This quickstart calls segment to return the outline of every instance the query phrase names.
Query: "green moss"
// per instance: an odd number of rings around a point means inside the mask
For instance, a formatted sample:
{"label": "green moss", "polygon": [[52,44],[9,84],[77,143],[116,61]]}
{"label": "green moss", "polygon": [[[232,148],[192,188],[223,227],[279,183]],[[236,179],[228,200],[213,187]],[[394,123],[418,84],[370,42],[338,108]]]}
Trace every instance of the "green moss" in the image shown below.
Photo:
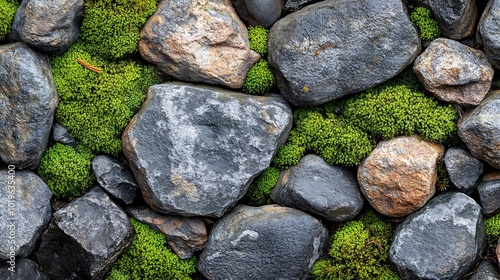
{"label": "green moss", "polygon": [[261,26],[249,26],[248,29],[248,36],[250,45],[250,49],[256,52],[263,57],[267,54],[268,48],[268,30]]}
{"label": "green moss", "polygon": [[147,20],[156,10],[156,0],[85,0],[83,21],[81,27],[81,31],[80,35],[88,51],[94,55],[98,55],[107,59],[117,59],[137,52],[137,47],[140,36],[139,34],[140,30]]}
{"label": "green moss", "polygon": [[487,242],[489,246],[496,246],[497,241],[500,237],[500,214],[497,214],[493,216],[485,219],[484,222],[486,232]]}
{"label": "green moss", "polygon": [[259,206],[271,203],[270,195],[271,191],[277,183],[280,176],[280,170],[274,167],[270,167],[265,170],[262,173],[251,185],[247,193],[247,197],[249,198],[249,204],[253,206]]}
{"label": "green moss", "polygon": [[[123,61],[116,63],[107,63],[96,57],[91,56],[80,43],[76,43],[65,53],[59,57],[54,57],[51,61],[54,78],[59,98],[59,105],[56,111],[56,120],[67,128],[73,136],[96,153],[102,153],[117,154],[121,149],[120,134],[132,117],[138,110],[145,98],[144,91],[151,85],[161,82],[161,75],[152,66],[145,66],[133,61]],[[83,60],[88,64],[101,69],[101,73],[94,73],[77,62],[76,58]]]}
{"label": "green moss", "polygon": [[181,260],[172,252],[166,246],[165,235],[156,232],[147,225],[139,222],[132,218],[131,221],[136,233],[132,245],[118,260],[114,265],[106,280],[145,280],[168,279],[184,280],[191,279],[189,275],[195,273],[196,258],[192,257],[191,259]]}
{"label": "green moss", "polygon": [[91,161],[94,156],[89,150],[81,146],[75,149],[70,146],[57,143],[46,150],[41,160],[38,172],[41,177],[47,184],[55,196],[72,199],[82,194],[93,186],[94,176],[91,166]]}
{"label": "green moss", "polygon": [[10,31],[11,25],[17,10],[19,3],[15,0],[0,0],[0,40],[1,42]]}
{"label": "green moss", "polygon": [[446,167],[443,160],[439,160],[436,167],[437,179],[436,186],[438,190],[443,191],[445,191],[451,189],[452,185],[451,181],[447,172]]}
{"label": "green moss", "polygon": [[249,71],[242,89],[245,93],[257,95],[264,95],[268,94],[270,90],[276,83],[276,81],[267,61],[265,60],[261,60],[253,66]]}
{"label": "green moss", "polygon": [[314,279],[329,280],[343,280],[400,279],[398,275],[391,267],[388,258],[388,253],[392,232],[392,228],[390,224],[384,222],[373,213],[369,211],[357,221],[349,221],[335,232],[329,254],[330,258],[316,262],[312,268],[311,273]]}
{"label": "green moss", "polygon": [[422,7],[417,7],[410,13],[410,19],[417,27],[419,31],[421,40],[426,41],[432,41],[440,36],[440,31],[438,22],[432,18],[431,12],[429,9]]}

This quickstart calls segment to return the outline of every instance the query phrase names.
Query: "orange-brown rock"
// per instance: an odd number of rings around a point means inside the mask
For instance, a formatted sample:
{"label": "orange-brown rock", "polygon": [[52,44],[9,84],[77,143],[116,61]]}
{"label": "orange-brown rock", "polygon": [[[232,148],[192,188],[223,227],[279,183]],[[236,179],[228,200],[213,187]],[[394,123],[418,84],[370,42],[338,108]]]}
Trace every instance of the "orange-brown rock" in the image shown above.
{"label": "orange-brown rock", "polygon": [[440,145],[422,140],[415,136],[405,136],[381,142],[361,164],[358,169],[358,181],[362,192],[370,204],[381,214],[392,217],[401,217],[412,213],[422,207],[435,193],[436,176],[436,163],[443,156],[444,148]]}

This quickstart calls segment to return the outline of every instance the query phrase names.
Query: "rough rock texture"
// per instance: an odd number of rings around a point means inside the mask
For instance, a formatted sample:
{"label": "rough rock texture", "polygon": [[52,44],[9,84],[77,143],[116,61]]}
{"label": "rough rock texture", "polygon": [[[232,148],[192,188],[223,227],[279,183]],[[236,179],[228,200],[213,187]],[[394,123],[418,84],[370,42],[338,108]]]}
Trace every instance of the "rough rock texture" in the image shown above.
{"label": "rough rock texture", "polygon": [[456,41],[443,38],[438,38],[432,42],[420,56],[414,62],[413,70],[426,89],[442,100],[468,106],[476,106],[484,99],[490,88],[494,74],[494,70],[488,61],[485,54],[481,51],[466,46]]}
{"label": "rough rock texture", "polygon": [[58,123],[55,123],[53,127],[53,140],[74,147],[76,147],[76,143],[75,139],[74,139],[66,128]]}
{"label": "rough rock texture", "polygon": [[259,25],[269,29],[279,18],[284,5],[284,0],[231,0],[232,4],[238,15],[241,19],[245,21],[250,25],[254,26]]}
{"label": "rough rock texture", "polygon": [[18,9],[12,25],[10,39],[16,41],[22,41],[33,47],[45,52],[58,55],[63,53],[78,39],[79,27],[82,17],[84,4],[84,0],[26,0],[21,2],[21,6]]}
{"label": "rough rock texture", "polygon": [[36,169],[47,145],[50,134],[55,109],[58,102],[56,90],[48,57],[34,51],[23,43],[14,43],[0,46],[0,144],[0,161],[15,165],[17,169],[31,168]]}
{"label": "rough rock texture", "polygon": [[217,222],[210,236],[206,247],[199,259],[198,271],[209,279],[305,279],[308,275],[310,268],[321,254],[327,241],[327,230],[318,220],[298,210],[274,205],[270,205],[259,207],[253,207],[240,205],[227,215]]}
{"label": "rough rock texture", "polygon": [[49,223],[51,216],[51,206],[50,201],[52,194],[49,188],[40,177],[30,171],[19,171],[12,169],[7,170],[0,170],[0,221],[0,231],[3,235],[0,239],[0,260],[8,260],[11,256],[26,257],[30,255],[37,245],[38,240]]}
{"label": "rough rock texture", "polygon": [[161,71],[174,77],[179,80],[224,85],[235,89],[243,86],[247,73],[251,66],[259,60],[260,56],[249,48],[247,29],[231,6],[230,0],[184,0],[180,1],[162,1],[158,6],[156,13],[150,17],[141,31],[139,46],[140,53],[144,59],[158,66]]}
{"label": "rough rock texture", "polygon": [[[5,280],[51,280],[40,271],[36,263],[29,259],[23,258],[15,260],[15,264],[14,268],[11,268],[11,265],[7,263],[3,263],[0,267],[0,279]],[[14,273],[13,271],[8,268],[14,269]]]}
{"label": "rough rock texture", "polygon": [[397,266],[400,276],[404,279],[421,279],[452,280],[459,279],[475,264],[485,247],[485,230],[479,205],[471,198],[464,194],[456,192],[446,192],[433,199],[421,209],[405,219],[397,228],[389,252],[390,260]]}
{"label": "rough rock texture", "polygon": [[471,280],[499,280],[500,278],[500,273],[496,270],[498,269],[493,265],[487,261],[482,261],[476,271],[470,279]]}
{"label": "rough rock texture", "polygon": [[174,215],[219,217],[243,196],[254,177],[268,167],[278,148],[287,138],[292,122],[291,109],[280,96],[261,97],[231,92],[216,88],[197,86],[181,83],[168,83],[150,87],[147,99],[140,110],[125,129],[122,139],[124,152],[129,161],[145,200],[155,211]]}
{"label": "rough rock texture", "polygon": [[410,21],[401,0],[380,1],[376,0],[340,0],[336,1],[323,1],[306,7],[281,19],[274,24],[269,33],[269,64],[276,69],[277,82],[283,96],[297,106],[316,105],[373,87],[393,77],[414,61],[421,48],[416,28]]}
{"label": "rough rock texture", "polygon": [[500,32],[500,26],[497,21],[500,21],[500,0],[490,0],[487,5],[482,15],[478,26],[476,39],[484,45],[484,49],[490,62],[496,69],[500,69],[500,38],[498,35]]}
{"label": "rough rock texture", "polygon": [[475,158],[467,151],[457,148],[451,148],[447,150],[444,158],[444,162],[446,167],[447,172],[452,183],[457,189],[469,195],[472,193],[474,185],[481,175],[483,171],[483,163]]}
{"label": "rough rock texture", "polygon": [[128,204],[133,202],[137,192],[138,188],[136,181],[132,174],[124,164],[120,163],[117,159],[104,155],[98,155],[92,161],[92,167],[97,180],[100,186],[114,197],[118,198]]}
{"label": "rough rock texture", "polygon": [[391,140],[380,142],[372,152],[359,166],[357,176],[361,191],[373,207],[381,214],[392,217],[401,217],[412,213],[423,206],[435,194],[436,175],[436,163],[443,156],[444,148],[440,145],[421,140],[416,135],[398,137]]}
{"label": "rough rock texture", "polygon": [[135,207],[127,208],[127,212],[136,219],[149,225],[157,231],[163,233],[165,236],[168,244],[173,251],[182,259],[191,258],[194,252],[203,250],[208,239],[206,227],[202,219],[198,217],[185,217],[167,216],[159,214],[146,207],[137,206]]}
{"label": "rough rock texture", "polygon": [[462,121],[458,123],[458,135],[467,146],[469,150],[476,158],[484,161],[497,169],[500,169],[500,91],[494,91],[489,94],[478,107],[475,108],[471,113],[464,117]]}
{"label": "rough rock texture", "polygon": [[72,201],[66,206],[54,213],[49,227],[42,236],[42,241],[36,256],[44,272],[53,279],[102,279],[110,268],[113,263],[132,243],[134,231],[127,216],[119,207],[114,204],[103,190],[98,187],[92,189],[84,195]]}
{"label": "rough rock texture", "polygon": [[484,176],[481,182],[477,188],[479,195],[480,201],[482,208],[483,214],[490,215],[496,214],[496,213],[500,212],[500,173],[491,173]]}
{"label": "rough rock texture", "polygon": [[284,6],[283,10],[287,12],[293,12],[298,10],[302,7],[313,2],[317,2],[319,0],[287,0]]}
{"label": "rough rock texture", "polygon": [[442,36],[452,39],[462,39],[473,34],[477,15],[476,0],[415,0],[416,4],[428,7],[432,12],[436,20],[438,21]]}
{"label": "rough rock texture", "polygon": [[277,184],[271,192],[271,198],[276,202],[282,205],[314,213],[336,222],[351,220],[360,212],[363,206],[364,202],[357,183],[355,174],[347,169],[342,167],[328,165],[322,158],[316,155],[305,155],[297,165],[283,171]]}

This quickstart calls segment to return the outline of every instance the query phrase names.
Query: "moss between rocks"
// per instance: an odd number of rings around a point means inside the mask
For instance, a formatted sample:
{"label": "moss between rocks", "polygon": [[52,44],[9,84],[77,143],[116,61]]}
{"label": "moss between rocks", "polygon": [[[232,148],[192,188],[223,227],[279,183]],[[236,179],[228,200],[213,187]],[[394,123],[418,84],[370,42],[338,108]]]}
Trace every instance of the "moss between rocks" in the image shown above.
{"label": "moss between rocks", "polygon": [[274,167],[270,167],[265,170],[262,173],[251,185],[246,195],[249,200],[249,204],[253,206],[261,206],[267,204],[271,204],[272,202],[269,196],[270,196],[271,191],[276,185],[279,179],[281,173],[279,169]]}
{"label": "moss between rocks", "polygon": [[497,214],[493,216],[485,219],[484,222],[486,232],[487,242],[489,246],[496,246],[497,241],[500,237],[500,214]]}
{"label": "moss between rocks", "polygon": [[270,90],[276,83],[276,81],[267,61],[265,60],[261,60],[253,66],[249,71],[242,89],[245,93],[257,95],[264,95],[268,94]]}
{"label": "moss between rocks", "polygon": [[249,26],[248,29],[248,35],[250,47],[250,49],[256,52],[263,57],[267,54],[268,50],[268,30],[265,28],[261,26]]}
{"label": "moss between rocks", "polygon": [[11,25],[19,5],[18,1],[14,0],[0,0],[0,40],[1,42],[10,31]]}
{"label": "moss between rocks", "polygon": [[437,21],[433,19],[432,15],[430,10],[424,7],[417,7],[410,13],[410,19],[418,28],[421,40],[428,42],[432,41],[440,36],[440,30],[439,25]]}

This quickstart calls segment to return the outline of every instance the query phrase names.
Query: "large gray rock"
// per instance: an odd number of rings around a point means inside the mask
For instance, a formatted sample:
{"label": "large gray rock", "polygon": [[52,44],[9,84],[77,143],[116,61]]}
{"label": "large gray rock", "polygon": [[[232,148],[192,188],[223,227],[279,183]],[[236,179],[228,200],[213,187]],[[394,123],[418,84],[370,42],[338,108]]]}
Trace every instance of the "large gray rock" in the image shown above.
{"label": "large gray rock", "polygon": [[66,128],[58,123],[53,124],[53,140],[73,147],[76,147],[76,140],[74,139]]}
{"label": "large gray rock", "polygon": [[33,47],[45,52],[58,55],[63,53],[78,39],[79,27],[82,17],[84,4],[84,0],[24,0],[18,9],[13,21],[11,29],[10,39],[16,41],[22,41]]}
{"label": "large gray rock", "polygon": [[474,49],[453,40],[442,38],[438,38],[432,42],[420,56],[415,60],[413,69],[419,79],[427,90],[443,101],[456,103],[460,105],[471,106],[476,106],[484,99],[490,88],[494,74],[494,70],[488,61],[485,54],[482,51]]}
{"label": "large gray rock", "polygon": [[247,73],[251,66],[259,60],[260,56],[255,52],[250,50],[246,26],[242,23],[233,9],[229,0],[182,0],[180,1],[161,1],[154,15],[150,17],[145,25],[141,30],[139,45],[140,54],[146,60],[158,66],[161,71],[179,80],[223,85],[235,89],[243,86]]}
{"label": "large gray rock", "polygon": [[296,105],[300,106],[321,104],[352,93],[356,93],[372,87],[394,77],[413,61],[419,53],[421,48],[416,28],[410,21],[402,1],[398,0],[381,1],[377,0],[340,0],[336,1],[324,1],[311,5],[276,22],[269,32],[269,64],[276,69],[277,82],[283,96]]}
{"label": "large gray rock", "polygon": [[484,176],[481,182],[477,188],[479,195],[480,201],[482,208],[483,214],[488,215],[492,215],[500,212],[500,173],[491,173]]}
{"label": "large gray rock", "polygon": [[40,177],[30,171],[19,171],[12,169],[7,170],[0,170],[0,183],[1,181],[0,193],[0,232],[2,232],[2,238],[0,238],[0,260],[10,260],[17,257],[28,257],[33,251],[37,245],[39,239],[43,232],[47,227],[51,218],[51,206],[50,202],[52,194],[49,188]]}
{"label": "large gray rock", "polygon": [[496,69],[500,69],[500,37],[498,36],[500,33],[500,24],[497,23],[500,21],[500,0],[490,0],[487,5],[481,17],[477,30],[477,40],[484,45],[484,49],[490,62]]}
{"label": "large gray rock", "polygon": [[29,168],[36,169],[39,162],[48,143],[55,109],[58,103],[56,90],[48,57],[31,49],[23,43],[15,43],[0,46],[0,144],[0,161],[14,165],[19,169]]}
{"label": "large gray rock", "polygon": [[451,280],[460,279],[478,260],[485,247],[485,231],[480,206],[471,198],[464,194],[456,192],[448,192],[435,197],[421,209],[405,219],[397,228],[389,252],[390,259],[397,267],[400,276],[404,279],[422,279]]}
{"label": "large gray rock", "polygon": [[7,264],[2,264],[0,267],[0,279],[5,280],[50,280],[46,275],[41,272],[36,263],[29,259],[22,258],[17,260],[16,259],[14,266]]}
{"label": "large gray rock", "polygon": [[493,265],[487,261],[483,260],[479,266],[476,271],[470,279],[471,280],[499,280],[500,278],[500,274],[497,270],[494,265]]}
{"label": "large gray rock", "polygon": [[363,197],[358,186],[355,173],[345,168],[336,166],[330,166],[320,157],[316,155],[307,155],[302,158],[298,164],[281,173],[280,179],[274,188],[271,193],[271,198],[276,202],[282,205],[295,208],[316,214],[337,222],[351,220],[361,211],[364,203]]}
{"label": "large gray rock", "polygon": [[254,26],[259,25],[264,27],[268,29],[272,26],[272,24],[278,20],[281,14],[284,4],[284,0],[231,0],[232,4],[238,15],[241,19],[245,21],[250,25]]}
{"label": "large gray rock", "polygon": [[287,279],[306,279],[311,267],[321,254],[327,241],[327,230],[318,220],[298,210],[274,205],[270,205],[259,207],[251,207],[242,205],[237,207],[229,214],[218,221],[213,229],[206,247],[199,259],[198,271],[209,279],[260,279],[264,280]]}
{"label": "large gray rock", "polygon": [[244,195],[253,179],[263,170],[268,167],[278,148],[286,140],[291,126],[292,116],[291,109],[280,96],[260,97],[232,92],[216,88],[197,86],[181,83],[168,83],[150,87],[147,99],[140,110],[126,128],[122,137],[123,150],[129,161],[145,200],[155,211],[174,215],[219,217],[237,202]]}
{"label": "large gray rock", "polygon": [[446,153],[444,158],[444,162],[446,167],[447,172],[452,183],[457,189],[469,195],[472,193],[474,185],[481,175],[483,171],[483,163],[475,158],[467,151],[463,150],[459,148],[450,148]]}
{"label": "large gray rock", "polygon": [[415,3],[428,7],[432,11],[434,18],[438,21],[442,36],[452,39],[462,39],[473,34],[477,15],[476,0],[415,0]]}
{"label": "large gray rock", "polygon": [[482,160],[491,165],[497,169],[500,169],[500,91],[494,91],[489,94],[487,98],[483,100],[479,106],[475,108],[472,112],[464,117],[458,124],[458,135],[467,146],[469,150],[475,158]]}
{"label": "large gray rock", "polygon": [[98,187],[92,189],[84,195],[72,201],[66,206],[54,213],[48,229],[42,234],[42,241],[36,255],[37,259],[43,270],[48,276],[54,279],[102,279],[110,268],[113,263],[133,242],[134,230],[125,212],[113,203],[103,190]]}
{"label": "large gray rock", "polygon": [[136,196],[138,189],[136,181],[131,172],[126,166],[116,159],[105,155],[98,155],[92,161],[92,165],[93,171],[100,186],[114,197],[118,198],[127,204],[131,204]]}

